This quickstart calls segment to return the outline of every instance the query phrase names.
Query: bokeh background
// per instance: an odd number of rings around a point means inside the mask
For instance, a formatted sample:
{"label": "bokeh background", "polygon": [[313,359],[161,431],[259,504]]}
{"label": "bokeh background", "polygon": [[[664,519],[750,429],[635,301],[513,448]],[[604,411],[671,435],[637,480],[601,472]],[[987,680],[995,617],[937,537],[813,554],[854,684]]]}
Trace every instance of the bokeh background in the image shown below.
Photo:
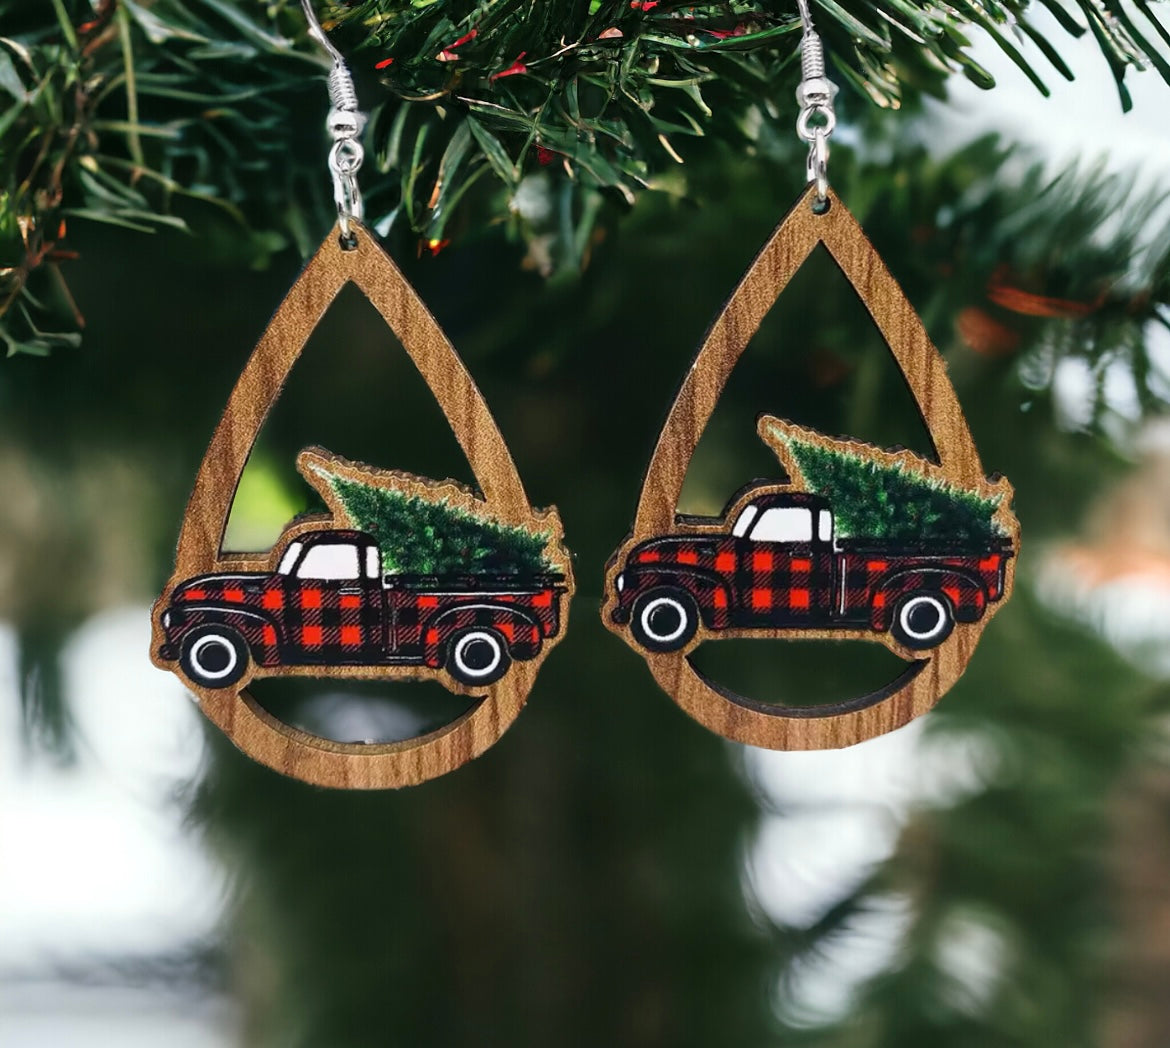
{"label": "bokeh background", "polygon": [[[1014,600],[995,617],[966,676],[934,713],[893,734],[837,753],[769,753],[721,741],[690,721],[656,690],[642,661],[599,623],[602,565],[626,532],[656,433],[702,333],[804,181],[799,144],[777,140],[749,158],[713,143],[690,154],[692,200],[654,193],[593,241],[583,273],[544,278],[527,250],[490,228],[431,257],[400,237],[394,252],[481,384],[535,505],[558,505],[579,581],[567,637],[545,664],[527,710],[493,750],[446,778],[401,792],[358,794],[313,789],[253,764],[205,724],[179,682],[148,663],[149,604],[165,580],[190,483],[231,385],[302,261],[288,249],[257,271],[224,224],[195,237],[73,223],[69,282],[87,324],[82,346],[0,364],[0,1041],[6,1048],[459,1045],[1095,1046],[1161,1048],[1170,1042],[1170,426],[1159,418],[1170,391],[1170,338],[1164,321],[1131,322],[1166,293],[1167,87],[1151,76],[1133,79],[1134,110],[1122,117],[1104,61],[1090,43],[1065,51],[1079,78],[1046,100],[990,44],[975,53],[1001,82],[992,94],[962,85],[913,113],[877,112],[841,132],[831,174],[944,351],[986,467],[1013,480],[1024,543]],[[763,409],[833,433],[927,450],[926,436],[889,355],[852,292],[826,258],[813,258],[772,311],[731,380],[688,476],[684,512],[715,512],[746,480],[778,471],[753,429]],[[321,325],[268,421],[234,507],[228,545],[260,550],[310,501],[292,460],[306,442],[379,465],[471,481],[466,464],[419,376],[360,294],[345,292]],[[703,668],[745,693],[779,702],[830,702],[890,680],[898,662],[879,646],[722,642],[701,651]],[[455,715],[459,705],[439,688],[323,685],[261,689],[260,699],[288,720],[339,739],[407,737]],[[550,180],[539,175],[523,187],[534,221],[559,205]],[[1043,296],[1029,284],[1029,261],[1049,278]]]}

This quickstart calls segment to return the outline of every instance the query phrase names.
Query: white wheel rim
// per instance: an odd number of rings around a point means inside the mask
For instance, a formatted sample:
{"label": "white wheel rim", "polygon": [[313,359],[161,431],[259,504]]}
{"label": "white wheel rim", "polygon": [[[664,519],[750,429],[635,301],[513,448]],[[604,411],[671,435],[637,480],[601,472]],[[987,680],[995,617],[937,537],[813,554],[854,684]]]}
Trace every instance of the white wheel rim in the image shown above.
{"label": "white wheel rim", "polygon": [[[218,680],[228,676],[237,666],[239,659],[235,646],[222,636],[211,634],[200,638],[191,646],[189,657],[192,665],[202,677],[208,680]],[[229,656],[226,666],[218,670],[209,670],[202,664],[200,656],[207,648],[212,646],[225,648]]]}
{"label": "white wheel rim", "polygon": [[[903,605],[899,614],[899,621],[901,628],[905,634],[915,641],[929,641],[940,635],[946,629],[947,617],[946,609],[938,598],[927,595],[922,595],[911,598]],[[912,628],[911,619],[914,611],[924,605],[931,607],[936,613],[937,621],[933,628],[925,632]]]}
{"label": "white wheel rim", "polygon": [[[499,667],[503,654],[498,640],[491,634],[481,631],[464,634],[456,643],[454,653],[454,662],[460,672],[468,676],[481,678],[490,675]],[[481,668],[473,668],[464,661],[464,655],[469,644],[484,641],[490,646],[494,657],[488,666]]]}
{"label": "white wheel rim", "polygon": [[[640,618],[641,628],[646,635],[657,643],[670,643],[680,638],[685,632],[688,622],[686,610],[680,602],[672,598],[663,596],[652,600],[643,608]],[[659,633],[654,630],[651,624],[651,619],[655,611],[664,606],[671,608],[678,614],[678,627],[669,633]]]}

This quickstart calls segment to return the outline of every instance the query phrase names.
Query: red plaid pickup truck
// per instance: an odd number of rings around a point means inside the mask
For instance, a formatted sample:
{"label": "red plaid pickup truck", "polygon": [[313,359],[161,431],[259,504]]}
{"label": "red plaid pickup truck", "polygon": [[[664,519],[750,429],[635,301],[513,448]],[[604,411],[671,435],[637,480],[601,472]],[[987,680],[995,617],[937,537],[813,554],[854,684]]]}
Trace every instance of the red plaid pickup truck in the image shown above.
{"label": "red plaid pickup truck", "polygon": [[641,647],[664,653],[684,649],[703,625],[708,631],[766,629],[819,630],[836,628],[888,632],[907,649],[924,650],[940,645],[958,622],[978,621],[989,605],[1003,597],[1006,566],[1013,550],[1007,539],[981,550],[949,548],[907,549],[880,545],[874,541],[835,537],[833,514],[828,500],[814,494],[759,488],[748,493],[723,518],[684,518],[679,532],[643,542],[631,549],[614,583],[617,592],[612,620],[628,626]]}
{"label": "red plaid pickup truck", "polygon": [[177,584],[160,619],[165,637],[158,654],[162,661],[176,661],[188,679],[207,689],[227,687],[242,679],[252,663],[261,668],[421,665],[446,671],[462,685],[489,685],[504,676],[513,661],[535,658],[544,642],[560,630],[564,577],[383,575],[380,552],[374,538],[362,532],[336,529],[302,533],[274,551],[271,572],[206,574]]}

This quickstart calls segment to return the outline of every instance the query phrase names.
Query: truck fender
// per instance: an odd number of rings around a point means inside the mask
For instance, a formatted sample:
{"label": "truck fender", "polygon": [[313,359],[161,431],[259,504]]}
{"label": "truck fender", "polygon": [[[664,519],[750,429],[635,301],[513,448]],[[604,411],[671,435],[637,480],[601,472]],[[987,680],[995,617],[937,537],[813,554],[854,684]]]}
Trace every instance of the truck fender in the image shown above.
{"label": "truck fender", "polygon": [[730,590],[723,578],[717,572],[699,567],[669,564],[632,565],[623,573],[626,583],[620,596],[621,604],[627,614],[640,593],[662,586],[674,587],[686,591],[694,598],[704,625],[714,629],[725,627],[730,623]]}
{"label": "truck fender", "polygon": [[890,628],[894,609],[902,598],[911,592],[929,590],[943,593],[950,601],[954,610],[955,621],[972,622],[981,618],[987,603],[987,594],[983,583],[975,576],[958,568],[933,566],[917,568],[912,566],[896,571],[874,588],[871,606],[871,625],[874,630],[884,632]]}
{"label": "truck fender", "polygon": [[480,626],[493,629],[503,635],[508,645],[509,654],[516,662],[535,658],[541,648],[542,640],[541,624],[536,616],[524,608],[507,603],[486,601],[475,603],[465,603],[440,611],[426,621],[423,631],[425,664],[436,668],[442,665],[447,642],[456,631],[471,626]]}
{"label": "truck fender", "polygon": [[207,624],[218,624],[230,626],[243,636],[256,664],[268,666],[280,663],[279,648],[283,638],[283,631],[275,620],[252,609],[235,605],[227,606],[220,604],[170,605],[165,614],[177,618],[182,628],[176,639],[176,644],[180,643],[183,636],[195,627]]}
{"label": "truck fender", "polygon": [[730,590],[724,579],[715,571],[703,568],[665,564],[649,565],[632,565],[622,572],[625,582],[619,596],[620,606],[627,620],[634,601],[644,592],[663,585],[678,588],[692,594],[698,607],[701,620],[708,629],[726,628],[730,623]]}

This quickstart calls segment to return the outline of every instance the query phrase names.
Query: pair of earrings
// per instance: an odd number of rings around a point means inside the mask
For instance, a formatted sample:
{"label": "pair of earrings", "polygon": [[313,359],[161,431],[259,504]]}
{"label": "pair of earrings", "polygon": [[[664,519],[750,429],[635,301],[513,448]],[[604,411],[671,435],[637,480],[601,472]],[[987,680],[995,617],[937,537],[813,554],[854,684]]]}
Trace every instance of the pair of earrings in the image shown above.
{"label": "pair of earrings", "polygon": [[[463,362],[408,282],[360,220],[361,119],[346,65],[302,0],[314,36],[332,55],[329,159],[340,220],[290,290],[243,370],[200,467],[178,541],[175,570],[153,612],[152,658],[184,679],[209,717],[247,754],[270,767],[313,784],[382,789],[418,783],[453,770],[492,746],[520,713],[543,661],[565,632],[574,574],[558,514],[532,508],[505,442]],[[809,145],[808,188],[765,246],[707,335],[668,416],[647,471],[632,531],[607,565],[602,613],[606,625],[643,654],[656,681],[691,717],[728,739],[778,749],[835,748],[888,732],[930,709],[963,673],[986,622],[1011,592],[1019,534],[1007,481],[987,478],[940,356],[902,291],[827,180],[828,139],[835,120],[821,45],[804,0],[799,133]],[[838,441],[765,414],[756,423],[759,436],[776,454],[789,480],[741,490],[718,519],[681,517],[676,510],[688,465],[727,379],[754,332],[788,282],[817,246],[824,245],[870,312],[904,376],[936,449],[937,461],[853,441]],[[298,469],[329,511],[293,520],[267,555],[223,553],[222,543],[237,485],[264,420],[314,329],[344,285],[360,288],[401,342],[437,399],[470,465],[478,489],[354,463],[314,446],[298,455]],[[907,661],[903,673],[884,689],[832,706],[782,707],[749,699],[705,677],[689,656],[702,641],[721,637],[878,640]],[[338,743],[292,728],[264,709],[245,689],[256,679],[291,675],[369,679],[432,679],[477,700],[468,712],[437,731],[398,743]]]}

